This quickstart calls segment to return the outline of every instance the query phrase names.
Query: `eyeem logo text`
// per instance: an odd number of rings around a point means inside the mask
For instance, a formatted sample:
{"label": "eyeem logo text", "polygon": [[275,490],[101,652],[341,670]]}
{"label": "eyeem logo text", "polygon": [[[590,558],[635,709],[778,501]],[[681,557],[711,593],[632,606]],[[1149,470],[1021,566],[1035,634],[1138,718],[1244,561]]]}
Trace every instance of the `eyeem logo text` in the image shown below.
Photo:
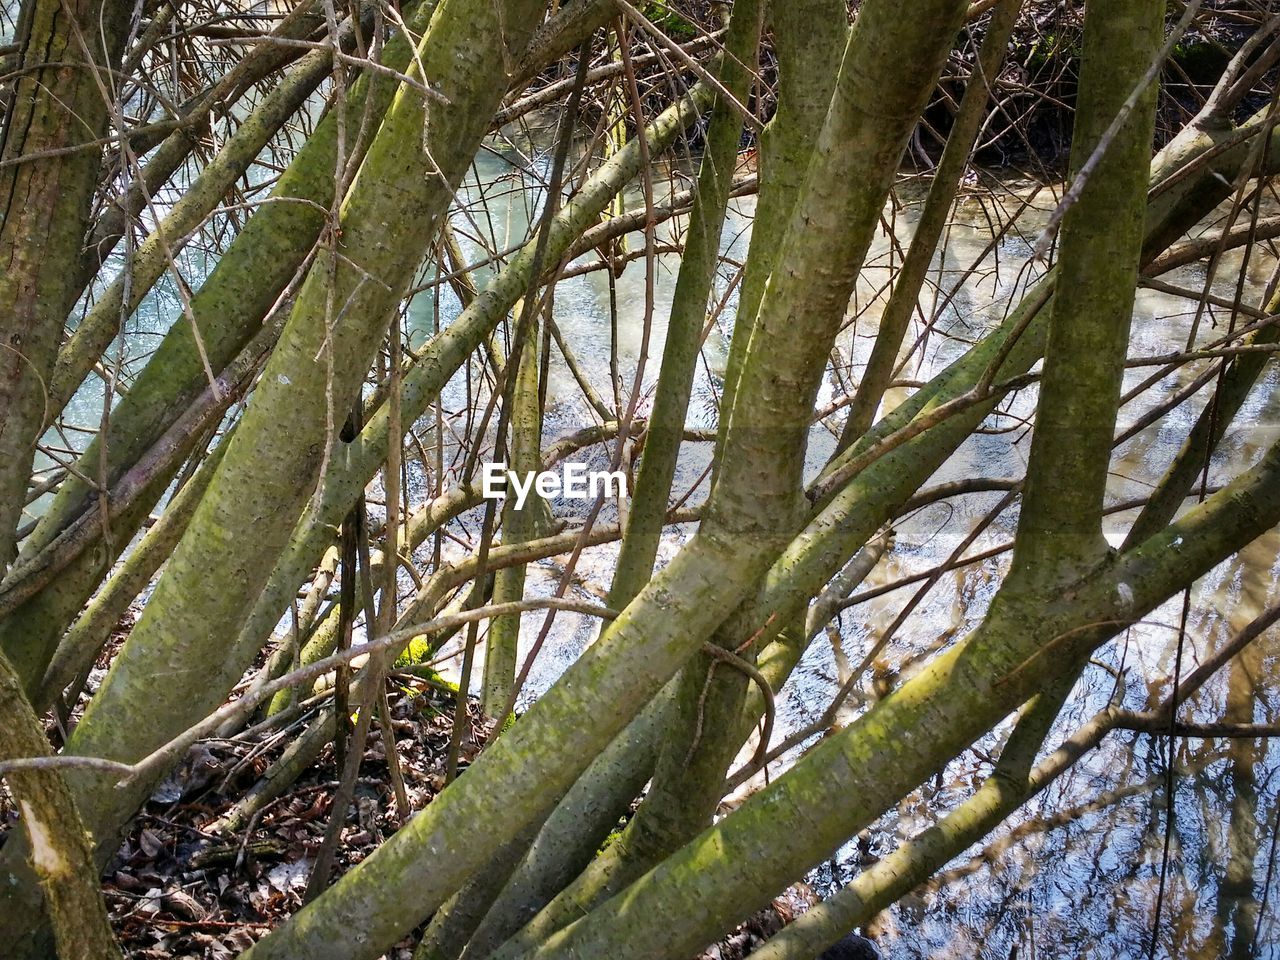
{"label": "eyeem logo text", "polygon": [[522,509],[531,490],[544,498],[595,499],[603,493],[605,497],[625,497],[627,493],[627,475],[621,471],[588,471],[584,464],[565,463],[561,473],[550,471],[529,471],[521,475],[500,463],[484,463],[482,471],[482,496],[487,499],[501,499],[514,490],[516,509]]}

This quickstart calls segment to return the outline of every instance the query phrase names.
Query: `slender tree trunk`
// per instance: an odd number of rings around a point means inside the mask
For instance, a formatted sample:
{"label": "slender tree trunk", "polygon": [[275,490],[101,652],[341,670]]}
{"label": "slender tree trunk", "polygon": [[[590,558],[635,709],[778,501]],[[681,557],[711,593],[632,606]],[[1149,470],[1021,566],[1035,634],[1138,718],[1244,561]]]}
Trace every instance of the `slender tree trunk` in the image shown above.
{"label": "slender tree trunk", "polygon": [[[113,410],[104,442],[93,441],[79,461],[79,474],[97,477],[101,472],[114,483],[157,439],[206,386],[205,360],[216,375],[223,370],[254,336],[312,249],[333,199],[339,118],[330,111],[296,155],[265,204],[251,217],[189,303],[190,316],[175,323],[126,395]],[[172,480],[172,472],[165,471],[131,509],[112,511],[110,546],[100,543],[80,556],[37,595],[0,622],[0,647],[11,658],[29,692],[38,684],[60,638]],[[90,507],[92,494],[89,484],[74,473],[66,479],[24,548],[29,555],[48,545],[64,527]],[[346,129],[357,131],[367,112],[371,126],[385,113],[396,91],[395,79],[377,72],[356,82],[347,96]],[[406,70],[412,57],[408,39],[397,35],[384,48],[383,62],[394,71]],[[425,29],[433,4],[427,1],[408,19],[412,29]]]}
{"label": "slender tree trunk", "polygon": [[[121,956],[110,927],[98,879],[91,838],[86,831],[71,792],[60,771],[32,769],[5,774],[20,814],[20,825],[25,837],[29,865],[45,893],[60,957],[64,960],[112,960]],[[0,654],[0,710],[6,721],[0,725],[0,761],[21,758],[49,758],[51,751],[41,723],[24,696],[16,675],[4,657]]]}
{"label": "slender tree trunk", "polygon": [[[342,206],[340,249],[317,257],[228,450],[148,604],[68,745],[71,752],[134,761],[216,708],[250,663],[227,657],[226,636],[234,634],[269,573],[262,558],[278,556],[316,479],[326,447],[336,438],[339,412],[349,409],[394,307],[407,287],[447,205],[509,83],[507,67],[523,51],[544,7],[536,0],[515,0],[498,4],[478,0],[443,0],[422,40],[412,70],[448,101],[428,103],[420,91],[402,85]],[[138,782],[129,790],[114,790],[97,779],[78,779],[83,811],[103,852],[113,849],[117,832],[149,792],[151,784]],[[2,884],[10,897],[30,881]],[[167,677],[163,686],[153,682],[158,669]]]}
{"label": "slender tree trunk", "polygon": [[110,74],[119,64],[131,4],[88,0],[29,0],[24,18],[20,69],[0,144],[0,160],[11,165],[0,168],[0,368],[0,574],[5,570],[15,554],[15,538],[38,438],[48,423],[48,384],[63,327],[77,292],[74,282],[98,176],[101,149],[82,146],[104,136],[114,84]]}
{"label": "slender tree trunk", "polygon": [[[1127,120],[1109,143],[1103,139],[1160,51],[1164,5],[1157,0],[1093,1],[1087,12],[1079,98],[1072,139],[1072,176],[1079,179],[1096,151],[1106,151],[1062,222],[1056,292],[1051,308],[1034,433],[1011,568],[1000,592],[1024,603],[1050,597],[1102,563],[1110,552],[1102,531],[1103,507],[1148,208],[1147,193],[1157,91],[1154,84],[1144,91]],[[1088,662],[1083,656],[1061,672],[1053,697],[1042,697],[1041,710],[1057,709]]]}
{"label": "slender tree trunk", "polygon": [[[727,420],[733,408],[737,384],[765,287],[774,266],[793,207],[803,185],[811,155],[830,105],[837,74],[830,68],[839,58],[848,33],[846,5],[840,0],[796,0],[785,5],[785,11],[771,5],[767,13],[772,25],[779,66],[778,99],[775,114],[759,136],[757,155],[760,186],[720,401],[721,420]],[[723,452],[724,432],[717,439],[715,456],[717,464]]]}
{"label": "slender tree trunk", "polygon": [[855,395],[839,441],[839,449],[845,449],[869,428],[891,379],[901,346],[955,199],[992,94],[992,86],[1000,71],[1023,0],[1002,0],[996,6],[983,41],[974,72],[966,86],[943,155],[932,175],[930,188],[905,257],[894,277],[891,294],[879,321],[875,342]]}
{"label": "slender tree trunk", "polygon": [[[509,838],[550,806],[537,794],[557,794],[656,692],[749,590],[792,532],[800,511],[800,473],[812,406],[834,336],[912,125],[938,75],[951,37],[965,10],[964,3],[920,3],[911,18],[873,2],[864,6],[808,178],[756,328],[760,334],[744,363],[719,481],[706,519],[694,540],[633,601],[601,638],[523,718],[486,750],[462,777],[373,856],[250,952],[259,960],[296,954],[372,956],[444,901]],[[501,802],[507,831],[479,836],[464,826],[485,821]],[[451,856],[425,864],[420,851],[448,843]],[[353,916],[364,918],[363,943],[349,936]]]}
{"label": "slender tree trunk", "polygon": [[[519,357],[509,357],[508,364],[515,364],[515,378],[509,445],[510,453],[508,469],[516,471],[522,482],[541,468],[541,431],[543,415],[539,398],[540,330],[536,317],[520,318],[517,322],[527,325]],[[490,622],[485,646],[482,709],[494,718],[503,716],[515,692],[521,616],[517,614],[495,618]],[[547,514],[545,501],[531,488],[523,505],[517,508],[514,492],[509,490],[502,507],[503,544],[513,544],[535,539],[543,534],[543,519]],[[526,568],[517,566],[498,572],[494,582],[493,603],[523,600]],[[522,302],[517,308],[518,314],[534,306]]]}
{"label": "slender tree trunk", "polygon": [[[668,322],[665,345],[641,463],[627,518],[627,529],[606,603],[617,610],[627,605],[651,577],[683,435],[697,358],[719,255],[721,236],[744,122],[736,108],[721,99],[713,110]],[[749,101],[764,6],[763,0],[742,0],[734,5],[719,82],[740,104]]]}
{"label": "slender tree trunk", "polygon": [[1143,239],[1156,92],[1152,83],[1110,144],[1101,139],[1158,54],[1162,38],[1164,4],[1158,0],[1094,0],[1088,5],[1079,100],[1073,134],[1072,165],[1076,178],[1096,150],[1106,150],[1079,197],[1063,218],[1059,251],[1058,280],[1049,323],[1044,370],[1010,576],[1003,589],[1056,590],[1094,567],[1109,551],[1102,533],[1102,512]]}

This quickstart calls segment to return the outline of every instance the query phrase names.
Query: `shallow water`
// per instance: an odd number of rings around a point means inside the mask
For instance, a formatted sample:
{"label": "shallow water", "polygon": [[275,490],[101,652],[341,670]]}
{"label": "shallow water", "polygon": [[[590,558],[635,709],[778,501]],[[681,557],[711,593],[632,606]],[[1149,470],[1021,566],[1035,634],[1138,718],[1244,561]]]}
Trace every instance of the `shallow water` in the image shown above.
{"label": "shallow water", "polygon": [[[1149,947],[1164,837],[1164,744],[1144,735],[1119,732],[996,833],[1019,832],[1020,840],[971,865],[964,857],[951,866],[955,876],[935,894],[909,897],[872,926],[888,957],[1145,957]],[[1280,956],[1271,906],[1262,910],[1276,816],[1277,754],[1267,743],[1181,741],[1174,776],[1175,815],[1156,956]],[[1035,273],[1027,261],[1055,192],[990,177],[956,208],[943,260],[930,276],[937,289],[957,289],[922,348],[900,374],[906,380],[928,380],[1000,319]],[[1123,704],[1143,710],[1174,668],[1180,596],[1099,652],[1050,740],[1061,738],[1106,703],[1123,669]],[[1184,652],[1184,671],[1276,599],[1277,535],[1273,532],[1212,572],[1192,589]],[[1004,571],[999,558],[946,574],[883,654],[875,673],[890,685],[925,651],[961,636],[980,621]],[[968,752],[927,788],[929,804],[913,797],[810,876],[819,890],[829,889],[898,841],[929,825],[991,770],[987,759]],[[968,496],[924,509],[896,523],[896,547],[863,587],[886,583],[942,563],[999,498],[993,494]],[[1030,450],[1025,418],[1034,411],[1035,389],[1019,393],[951,458],[932,480],[1021,476]],[[1276,716],[1274,636],[1258,641],[1250,657],[1207,686],[1184,717],[1269,721]],[[603,272],[563,283],[556,296],[556,320],[602,394],[609,383],[609,290]],[[1112,503],[1138,497],[1158,478],[1208,397],[1209,388],[1117,448],[1108,495]],[[1209,483],[1222,482],[1256,460],[1277,433],[1276,370],[1263,375],[1209,468]],[[819,637],[779,699],[777,739],[819,718],[839,683],[831,645]],[[890,240],[883,231],[875,243],[839,343],[853,383],[870,352],[889,274]],[[1192,327],[1194,303],[1145,288],[1135,302],[1131,356],[1154,356],[1181,349]],[[915,588],[906,587],[850,609],[838,620],[842,645],[854,662],[893,620]],[[534,690],[545,688],[591,642],[596,630],[586,618],[562,614],[531,678]],[[616,283],[621,370],[634,368],[643,320],[644,265],[636,261]],[[733,297],[725,320],[712,329],[695,382],[689,426],[714,426],[714,399],[726,352]],[[548,439],[589,422],[588,411],[562,364],[553,356]],[[646,385],[656,376],[677,262],[664,255],[656,262],[656,292]],[[1178,391],[1205,368],[1200,361],[1184,366],[1121,410],[1120,430]],[[723,244],[725,256],[739,261],[746,252],[753,201],[735,201]],[[576,569],[590,594],[607,588],[616,548],[590,550]],[[907,244],[923,188],[904,183],[895,220],[897,243]],[[676,474],[677,496],[696,484],[708,461],[705,447],[691,444]],[[969,549],[974,554],[1012,538],[1017,508],[1006,510]],[[1257,256],[1247,271],[1245,302],[1256,304],[1275,261]],[[807,467],[814,473],[831,453],[833,433],[815,425]],[[993,220],[1002,220],[1031,198],[1015,229],[985,256]],[[1212,292],[1231,298],[1241,258],[1225,257]],[[562,570],[550,563],[530,575],[530,591],[549,594]],[[1194,291],[1205,285],[1204,269],[1192,266],[1163,279]],[[1229,312],[1213,309],[1200,320],[1201,339],[1226,331]],[[1134,515],[1133,511],[1109,517],[1106,535],[1118,545]],[[1048,828],[1046,817],[1091,802],[1066,825]],[[660,563],[672,556],[688,532],[675,530],[664,542]],[[528,644],[542,623],[542,614],[527,614],[522,639]],[[843,392],[833,375],[823,386],[819,404]],[[1125,390],[1141,382],[1154,367],[1129,369]],[[986,757],[999,741],[992,736],[978,746]],[[909,394],[891,390],[886,408]],[[659,226],[659,241],[680,227]]]}
{"label": "shallow water", "polygon": [[[911,896],[877,921],[872,932],[891,957],[1146,957],[1164,845],[1164,746],[1148,737],[1120,732],[1006,824],[1025,835],[979,862],[956,861],[953,880],[928,897]],[[1175,819],[1156,956],[1280,956],[1273,905],[1263,905],[1272,858],[1280,759],[1270,744],[1187,741],[1177,745]],[[1000,319],[1035,273],[1027,258],[1054,198],[1052,189],[986,175],[956,209],[943,258],[930,276],[935,289],[957,290],[900,376],[918,382],[932,377]],[[611,396],[611,303],[618,331],[618,366],[628,387],[640,353],[645,312],[645,262],[639,259],[611,287],[603,270],[566,280],[555,291],[554,317],[600,395]],[[1144,709],[1174,665],[1182,600],[1176,597],[1097,655],[1053,736],[1062,737],[1106,702],[1121,674],[1125,706]],[[1205,577],[1191,592],[1183,664],[1192,664],[1275,599],[1278,538],[1273,532]],[[892,685],[923,652],[962,635],[980,621],[1005,569],[1003,556],[944,575],[876,664],[880,684]],[[494,142],[461,191],[482,213],[455,223],[468,259],[522,240],[541,195],[516,176],[517,151]],[[930,823],[987,773],[994,735],[954,762],[927,790],[928,804],[914,796],[813,874],[811,881],[824,891]],[[943,563],[1001,494],[966,496],[926,508],[897,521],[895,548],[863,586],[874,587]],[[1015,395],[931,480],[1021,476],[1030,450],[1025,418],[1034,411],[1035,390]],[[1229,673],[1206,686],[1188,716],[1269,722],[1277,717],[1275,637],[1266,636]],[[1114,502],[1141,495],[1172,456],[1209,394],[1207,390],[1118,448],[1108,495]],[[1254,461],[1278,432],[1275,368],[1263,376],[1210,466],[1209,483],[1220,482]],[[838,345],[853,383],[872,345],[895,245],[884,230],[876,239]],[[819,717],[839,684],[831,643],[819,636],[779,698],[778,739]],[[1137,295],[1132,355],[1157,355],[1181,348],[1192,326],[1193,303],[1145,288]],[[562,613],[530,677],[526,698],[544,690],[594,640],[596,624],[582,615]],[[710,331],[695,381],[688,426],[712,429],[736,297]],[[891,623],[914,589],[905,587],[845,611],[838,620],[841,645],[855,662]],[[557,351],[552,351],[544,443],[591,424],[595,418]],[[655,296],[639,414],[645,415],[660,362],[678,259],[663,253],[653,263]],[[119,348],[139,364],[180,310],[171,286],[159,289],[132,321]],[[416,296],[405,321],[415,347],[456,316],[460,306],[451,291]],[[617,549],[610,545],[588,551],[577,566],[574,590],[591,597],[607,589]],[[1204,370],[1203,361],[1187,365],[1122,410],[1121,429]],[[680,462],[674,490],[698,503],[711,445],[689,444]],[[728,262],[745,259],[754,201],[734,200],[721,249]],[[477,368],[453,379],[441,400],[445,416],[461,432],[469,394],[482,381]],[[923,187],[903,182],[891,218],[898,246],[908,243]],[[90,429],[101,415],[101,387],[92,381],[77,398],[70,418]],[[976,553],[1012,538],[1017,507],[1005,511],[970,548]],[[807,469],[816,473],[832,450],[838,422],[813,429]],[[549,595],[564,570],[557,561],[531,567],[527,590]],[[1259,256],[1249,267],[1245,302],[1255,303],[1275,262]],[[1052,829],[1041,829],[1047,816],[1102,796],[1111,799]],[[1030,198],[1016,228],[986,254],[993,221],[1004,220]],[[1230,298],[1241,258],[1227,254],[1213,291]],[[659,192],[690,167],[669,163],[654,169]],[[1198,266],[1164,278],[1192,290],[1205,284]],[[1230,318],[1216,309],[1201,319],[1202,337],[1224,330]],[[664,538],[659,563],[672,557],[690,531],[677,529]],[[1118,544],[1133,513],[1111,516],[1106,534]],[[521,637],[527,652],[544,615],[526,614]],[[194,278],[210,267],[201,251],[190,251],[184,264]],[[411,492],[415,505],[428,495],[433,481],[419,470]],[[575,459],[604,468],[610,452],[596,446]],[[560,516],[583,516],[585,503],[562,500],[555,505]],[[474,538],[479,524],[473,515],[452,530],[460,539]],[[818,403],[844,393],[836,376],[828,376]],[[683,229],[674,221],[656,227],[659,243]],[[1125,388],[1140,382],[1153,368],[1129,370]],[[728,289],[733,266],[724,264],[716,296]],[[433,413],[419,424],[424,439],[434,435]],[[544,175],[549,161],[541,148],[532,163]],[[906,398],[908,387],[887,396],[886,407]],[[641,203],[639,185],[632,185],[627,207]],[[616,521],[616,509],[607,504],[600,521]],[[922,311],[932,316],[937,305],[926,295]],[[632,250],[644,247],[642,235],[628,238]],[[462,548],[444,541],[445,555]]]}

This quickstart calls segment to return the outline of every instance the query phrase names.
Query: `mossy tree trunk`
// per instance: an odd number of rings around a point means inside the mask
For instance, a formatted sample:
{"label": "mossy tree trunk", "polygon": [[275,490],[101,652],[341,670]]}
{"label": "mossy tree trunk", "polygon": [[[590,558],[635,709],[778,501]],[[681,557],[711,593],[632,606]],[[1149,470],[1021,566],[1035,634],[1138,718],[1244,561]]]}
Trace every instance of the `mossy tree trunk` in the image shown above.
{"label": "mossy tree trunk", "polygon": [[[648,420],[644,449],[627,516],[626,533],[606,603],[617,610],[629,603],[652,574],[682,440],[701,338],[719,259],[720,243],[743,127],[738,109],[721,98],[712,113],[671,308],[652,412]],[[764,7],[764,0],[744,0],[735,4],[719,78],[721,86],[741,104],[749,101]]]}
{"label": "mossy tree trunk", "polygon": [[[764,947],[761,958],[811,957],[982,837],[1103,738],[1118,714],[1106,709],[1038,765],[1036,755],[1095,650],[1280,520],[1280,447],[1170,525],[1263,368],[1275,328],[1262,323],[1223,368],[1212,399],[1117,552],[1102,537],[1103,507],[1136,283],[1168,245],[1230,194],[1280,167],[1280,138],[1265,110],[1234,129],[1207,108],[1149,164],[1155,89],[1132,101],[1128,122],[1103,136],[1155,56],[1164,8],[1154,0],[1088,0],[1072,170],[1092,173],[1064,218],[1057,262],[992,331],[880,421],[871,423],[959,187],[1018,2],[863,0],[851,30],[841,0],[774,4],[766,18],[778,57],[780,104],[758,143],[760,194],[727,363],[708,501],[679,517],[700,526],[659,573],[652,570],[668,510],[742,126],[737,104],[749,102],[764,0],[736,0],[727,35],[695,38],[684,49],[712,51],[644,132],[574,166],[561,207],[532,240],[492,256],[501,266],[451,319],[389,379],[376,353],[440,232],[494,116],[513,116],[513,91],[614,17],[622,34],[635,8],[613,0],[550,5],[528,0],[443,0],[418,6],[403,37],[388,23],[381,70],[365,66],[300,149],[190,303],[194,325],[179,321],[103,421],[106,431],[70,469],[0,592],[0,716],[16,720],[1,752],[40,760],[3,768],[23,814],[0,852],[0,938],[15,957],[111,954],[95,875],[154,782],[151,773],[117,786],[118,761],[135,761],[235,696],[252,696],[293,662],[326,656],[341,625],[383,593],[369,631],[444,639],[423,621],[460,605],[482,569],[497,575],[496,601],[524,596],[523,567],[575,547],[623,540],[601,635],[549,690],[382,847],[250,950],[250,958],[377,957],[431,917],[417,952],[427,958],[689,957],[1018,714],[993,775],[953,811]],[[608,236],[673,215],[681,202],[690,217],[637,491],[624,524],[542,536],[532,509],[505,505],[501,544],[450,562],[438,547],[411,601],[395,597],[395,571],[482,499],[472,477],[447,487],[442,438],[435,464],[412,428],[433,407],[443,432],[442,404],[480,350],[500,368],[495,332],[514,309],[524,333],[508,361],[509,465],[524,473],[618,434],[615,421],[542,449],[547,339],[519,306]],[[931,501],[920,490],[1008,394],[1036,383],[1041,389],[1012,568],[980,625],[803,755],[744,804],[713,824],[733,759],[817,632],[892,544],[894,519]],[[811,480],[815,407],[903,154],[966,15],[991,12],[987,35],[843,434],[828,464]],[[59,402],[101,356],[102,339],[162,270],[161,246],[185,243],[302,99],[330,51],[317,49],[267,68],[249,55],[212,92],[301,63],[256,104],[145,244],[120,280],[53,360],[67,309],[49,306],[83,288],[92,251],[79,249],[63,284],[28,258],[19,265],[53,292],[14,323],[58,322],[42,361]],[[366,581],[329,604],[333,534],[382,469],[397,471],[401,444],[439,484],[402,528],[359,544]],[[65,749],[72,759],[97,760],[55,775],[38,714],[84,671],[125,608],[167,566]],[[664,209],[621,210],[627,182],[714,104],[696,189]],[[53,151],[45,167],[28,156],[60,135],[21,102],[9,114],[34,132],[15,163],[0,159],[0,182],[103,175],[102,150]],[[490,623],[484,705],[499,714],[513,697],[519,614]],[[12,599],[39,560],[103,504],[111,508],[86,549],[20,606]],[[290,746],[273,772],[295,777],[331,739],[341,699]],[[94,485],[130,479],[159,449],[168,453],[127,508],[115,509]],[[240,685],[302,588],[301,629]],[[216,828],[242,829],[280,787],[268,775]],[[112,577],[106,573],[181,471],[186,482]],[[76,240],[117,237],[128,216],[87,221],[81,190]],[[57,35],[54,5],[28,0],[23,29]],[[578,65],[593,88],[625,71],[607,53]],[[207,408],[206,372],[237,371],[234,394]],[[1243,886],[1257,845],[1241,832],[1228,883]],[[368,702],[383,654],[355,673],[348,702]],[[471,463],[488,440],[469,418],[459,440]],[[36,224],[23,211],[0,229],[32,245]],[[681,52],[637,20],[662,54],[640,51],[629,66]],[[598,125],[620,133],[633,118],[615,104]],[[473,268],[443,254],[450,281],[464,287]],[[158,178],[181,151],[172,139],[152,159]],[[363,428],[339,440],[337,427],[360,402]],[[1233,686],[1232,717],[1247,720],[1250,693]],[[1253,803],[1242,751],[1239,821]],[[182,13],[175,7],[149,20],[150,38]],[[339,154],[352,156],[353,182],[333,175]],[[22,399],[0,408],[0,421],[25,417]],[[565,90],[564,64],[536,82]],[[47,233],[62,252],[73,244],[59,224]],[[227,410],[227,431],[196,468]],[[594,266],[622,269],[618,249]],[[140,150],[162,139],[133,129]]]}
{"label": "mossy tree trunk", "polygon": [[[332,205],[339,121],[332,111],[324,117],[281,176],[268,201],[248,221],[187,305],[190,317],[175,323],[112,414],[105,439],[92,442],[23,547],[27,557],[49,545],[63,528],[92,505],[92,490],[85,478],[104,474],[113,483],[140,458],[207,385],[204,360],[218,373],[248,344],[311,250],[324,225],[324,210]],[[171,481],[176,468],[156,478],[131,508],[111,512],[111,536],[90,547],[41,592],[0,621],[0,647],[9,656],[32,694],[62,637],[117,555],[133,536]],[[396,91],[395,78],[376,73],[357,80],[347,98],[346,127],[356,130],[365,111],[376,120],[385,113]],[[412,57],[408,39],[398,35],[385,46],[383,61],[391,70],[406,70]],[[425,1],[408,20],[412,30],[425,28],[434,4]],[[72,390],[85,372],[81,364],[73,375],[74,358],[65,357],[63,377]]]}
{"label": "mossy tree trunk", "polygon": [[14,560],[15,539],[38,438],[49,423],[48,386],[65,320],[79,291],[75,281],[99,170],[101,149],[91,145],[104,136],[112,107],[110,72],[118,68],[129,22],[130,5],[89,0],[41,0],[24,5],[18,78],[4,124],[0,150],[0,240],[0,436],[0,573]]}
{"label": "mossy tree trunk", "polygon": [[[54,769],[28,769],[6,774],[20,817],[19,825],[26,839],[29,866],[45,892],[60,958],[67,960],[114,960],[121,956],[110,927],[93,856],[93,841],[85,828],[73,795],[60,771]],[[0,654],[0,707],[6,720],[0,727],[0,762],[22,758],[50,758],[51,752],[42,724],[24,696],[18,678],[6,659]]]}
{"label": "mossy tree trunk", "polygon": [[[514,368],[506,375],[515,377],[509,431],[507,468],[517,473],[522,483],[541,469],[541,431],[543,416],[539,392],[540,348],[540,325],[535,317],[518,316],[515,322],[526,326],[519,355],[510,357],[507,362]],[[482,709],[493,718],[503,717],[515,694],[521,617],[517,614],[495,618],[489,625],[484,654]],[[543,533],[546,503],[535,489],[529,489],[525,501],[518,506],[515,491],[509,490],[502,507],[502,541],[509,545],[535,539]],[[500,603],[524,599],[525,567],[517,566],[497,572],[491,602]],[[518,314],[533,307],[522,302],[517,306]]]}
{"label": "mossy tree trunk", "polygon": [[1102,531],[1102,511],[1147,214],[1148,161],[1155,122],[1156,86],[1150,85],[1111,142],[1102,139],[1160,51],[1164,6],[1156,0],[1096,1],[1088,5],[1078,107],[1073,136],[1072,165],[1076,178],[1096,150],[1106,151],[1075,202],[1066,212],[1061,228],[1057,283],[1048,328],[1045,363],[1010,578],[1005,589],[1056,590],[1094,568],[1109,553]]}
{"label": "mossy tree trunk", "polygon": [[[68,745],[72,752],[133,762],[213,710],[244,672],[254,651],[241,661],[226,656],[226,637],[235,633],[270,571],[262,558],[279,556],[318,476],[326,448],[333,443],[392,314],[433,236],[432,224],[442,215],[509,83],[509,73],[539,22],[544,6],[535,0],[492,3],[473,0],[444,0],[434,14],[411,67],[418,81],[438,92],[445,102],[431,100],[417,87],[402,83],[341,207],[341,223],[332,225],[332,241],[315,259],[238,429],[138,623]],[[110,853],[116,833],[149,792],[150,784],[138,782],[130,790],[114,790],[99,778],[80,776],[75,779],[83,813],[103,852]],[[3,884],[11,897],[30,879]],[[164,686],[153,683],[158,669],[168,678]]]}
{"label": "mossy tree trunk", "polygon": [[[748,591],[792,533],[801,513],[800,473],[812,406],[829,351],[910,129],[940,70],[964,3],[921,3],[915,17],[902,18],[882,4],[867,4],[852,34],[830,111],[748,348],[715,492],[705,521],[693,541],[645,588],[563,678],[418,817],[328,893],[255,947],[253,957],[289,956],[302,950],[322,955],[372,955],[434,909],[492,856],[506,839],[546,811],[553,799],[642,707]],[[464,826],[484,821],[502,805],[505,831],[477,834]],[[347,935],[354,915],[375,918],[358,945]],[[422,851],[447,849],[449,857],[422,856]]]}

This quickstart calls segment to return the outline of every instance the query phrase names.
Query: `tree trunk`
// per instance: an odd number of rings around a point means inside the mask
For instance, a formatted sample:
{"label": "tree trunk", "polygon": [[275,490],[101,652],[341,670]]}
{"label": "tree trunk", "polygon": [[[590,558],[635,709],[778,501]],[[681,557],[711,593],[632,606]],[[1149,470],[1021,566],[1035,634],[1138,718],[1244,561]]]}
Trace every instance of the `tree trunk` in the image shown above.
{"label": "tree trunk", "polygon": [[31,0],[24,18],[20,68],[0,147],[0,179],[0,339],[0,575],[15,555],[15,538],[38,438],[49,422],[47,388],[65,320],[77,295],[75,279],[99,171],[101,148],[89,145],[106,133],[112,84],[103,72],[118,68],[127,27],[129,5],[88,0]]}
{"label": "tree trunk", "polygon": [[[434,234],[432,225],[443,213],[509,83],[506,65],[515,62],[540,19],[541,4],[533,0],[494,4],[472,0],[443,0],[420,44],[413,71],[449,102],[427,102],[417,89],[402,85],[342,206],[340,249],[318,255],[233,440],[139,621],[67,746],[71,752],[133,762],[216,708],[250,662],[227,658],[226,645],[269,573],[262,558],[278,556],[315,481],[327,446],[336,438],[337,412],[349,409],[390,316]],[[103,852],[113,849],[118,831],[150,791],[150,783],[135,783],[129,790],[114,790],[91,778],[77,778],[83,812]],[[158,669],[167,677],[163,686],[153,682]],[[21,882],[3,884],[11,896]]]}

